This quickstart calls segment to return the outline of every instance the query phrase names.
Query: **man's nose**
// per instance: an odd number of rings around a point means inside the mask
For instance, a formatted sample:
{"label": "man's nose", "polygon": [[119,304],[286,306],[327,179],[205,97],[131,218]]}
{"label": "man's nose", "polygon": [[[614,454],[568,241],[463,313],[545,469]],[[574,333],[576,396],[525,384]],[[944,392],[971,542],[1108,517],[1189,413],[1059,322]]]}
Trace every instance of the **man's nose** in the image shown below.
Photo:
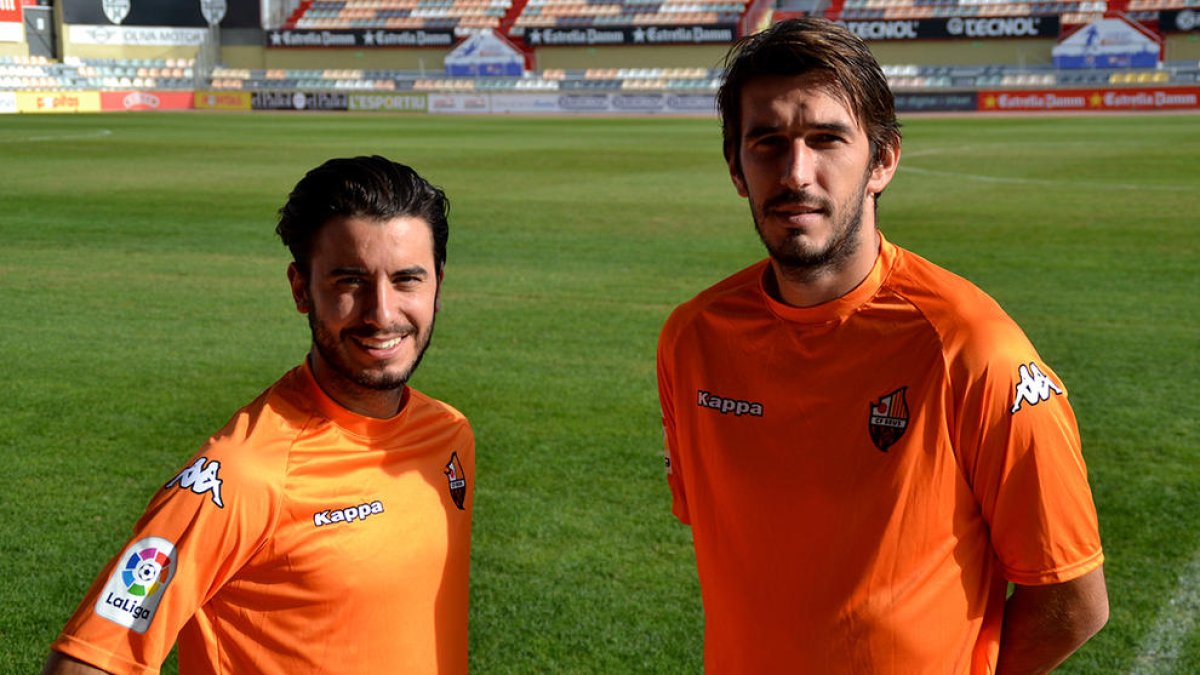
{"label": "man's nose", "polygon": [[368,324],[385,328],[395,324],[398,312],[396,298],[397,294],[390,281],[385,279],[373,282],[369,290],[366,294],[363,312],[363,320]]}
{"label": "man's nose", "polygon": [[813,182],[814,158],[811,150],[802,139],[796,139],[791,144],[790,150],[787,154],[785,171],[783,177],[783,184],[790,189],[798,191],[808,186]]}

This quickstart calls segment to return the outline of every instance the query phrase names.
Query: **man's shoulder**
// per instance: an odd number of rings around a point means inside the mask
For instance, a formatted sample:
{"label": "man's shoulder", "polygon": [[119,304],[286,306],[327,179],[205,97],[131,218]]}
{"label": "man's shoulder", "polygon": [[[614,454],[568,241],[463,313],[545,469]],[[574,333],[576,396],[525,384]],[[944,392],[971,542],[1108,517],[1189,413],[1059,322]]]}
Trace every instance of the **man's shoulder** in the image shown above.
{"label": "man's shoulder", "polygon": [[968,279],[912,252],[901,249],[901,256],[894,272],[887,284],[892,290],[910,302],[926,316],[931,322],[967,328],[988,324],[995,321],[1013,322],[992,296]]}
{"label": "man's shoulder", "polygon": [[438,425],[460,428],[468,433],[471,429],[469,421],[465,415],[452,405],[428,395],[410,386],[408,406],[411,415],[425,424]]}
{"label": "man's shoulder", "polygon": [[193,457],[190,466],[200,459],[219,462],[228,478],[248,483],[263,484],[281,477],[290,450],[296,439],[311,422],[314,413],[299,387],[297,369],[286,374],[251,401],[236,411],[221,429],[209,437]]}
{"label": "man's shoulder", "polygon": [[988,362],[1006,362],[1012,359],[1026,359],[1033,349],[1023,331],[994,298],[971,281],[910,251],[902,250],[900,260],[886,285],[896,294],[912,305],[938,336],[943,345],[943,350],[950,359],[965,359],[980,366]]}
{"label": "man's shoulder", "polygon": [[723,279],[703,290],[689,300],[676,307],[671,314],[664,328],[664,334],[678,331],[699,317],[709,313],[722,313],[732,306],[761,301],[760,291],[762,276],[770,260],[763,259]]}

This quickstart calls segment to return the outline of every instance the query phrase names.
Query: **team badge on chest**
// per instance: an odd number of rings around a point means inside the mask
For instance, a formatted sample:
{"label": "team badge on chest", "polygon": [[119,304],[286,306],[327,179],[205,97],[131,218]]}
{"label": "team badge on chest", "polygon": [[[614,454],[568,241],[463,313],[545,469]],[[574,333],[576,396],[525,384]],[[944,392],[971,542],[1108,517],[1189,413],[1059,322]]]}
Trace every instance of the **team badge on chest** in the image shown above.
{"label": "team badge on chest", "polygon": [[447,477],[449,491],[454,502],[458,509],[464,510],[464,504],[466,493],[466,476],[456,452],[454,452],[444,469],[444,473]]}
{"label": "team badge on chest", "polygon": [[878,401],[870,403],[869,424],[869,432],[874,445],[880,450],[885,452],[903,436],[908,425],[909,417],[909,411],[905,395],[907,387],[902,387],[882,397]]}

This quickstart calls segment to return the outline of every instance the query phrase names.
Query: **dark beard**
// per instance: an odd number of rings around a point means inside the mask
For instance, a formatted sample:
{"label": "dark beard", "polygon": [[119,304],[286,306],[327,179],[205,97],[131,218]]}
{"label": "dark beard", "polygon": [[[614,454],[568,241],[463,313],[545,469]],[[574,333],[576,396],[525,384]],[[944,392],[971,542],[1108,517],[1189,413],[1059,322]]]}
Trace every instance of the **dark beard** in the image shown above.
{"label": "dark beard", "polygon": [[420,346],[415,359],[407,370],[397,375],[389,375],[385,373],[357,372],[344,363],[336,348],[337,341],[333,335],[329,333],[315,319],[315,312],[309,312],[307,316],[314,345],[324,361],[344,379],[363,388],[381,392],[398,390],[404,387],[419,365],[431,342],[436,316],[432,318],[428,329],[424,335],[417,335],[416,339],[425,341]]}
{"label": "dark beard", "polygon": [[757,216],[755,218],[756,229],[769,254],[784,271],[806,276],[818,271],[838,269],[858,251],[858,235],[862,226],[863,204],[858,200],[852,212],[847,215],[844,228],[834,233],[835,237],[821,250],[807,249],[787,241],[778,246],[771,245],[763,235]]}

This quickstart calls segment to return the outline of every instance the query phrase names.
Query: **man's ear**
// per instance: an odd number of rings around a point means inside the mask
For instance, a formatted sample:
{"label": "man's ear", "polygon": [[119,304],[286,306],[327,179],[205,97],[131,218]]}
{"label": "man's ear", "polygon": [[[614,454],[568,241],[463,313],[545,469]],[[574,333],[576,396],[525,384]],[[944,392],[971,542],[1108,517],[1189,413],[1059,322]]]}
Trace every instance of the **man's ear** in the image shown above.
{"label": "man's ear", "polygon": [[444,276],[444,263],[439,265],[436,273],[437,287],[435,294],[435,298],[434,309],[435,313],[441,310],[441,295],[442,283]]}
{"label": "man's ear", "polygon": [[739,159],[733,154],[727,156],[727,164],[731,179],[739,196],[746,198],[749,196],[746,187],[744,176],[741,169]]}
{"label": "man's ear", "polygon": [[868,182],[868,191],[872,194],[876,195],[883,192],[897,171],[901,153],[901,139],[897,136],[880,148],[877,161],[872,168],[870,178]]}
{"label": "man's ear", "polygon": [[308,289],[308,279],[299,268],[297,264],[294,262],[289,264],[287,270],[287,274],[294,302],[297,309],[301,314],[308,314],[311,310],[311,301]]}

